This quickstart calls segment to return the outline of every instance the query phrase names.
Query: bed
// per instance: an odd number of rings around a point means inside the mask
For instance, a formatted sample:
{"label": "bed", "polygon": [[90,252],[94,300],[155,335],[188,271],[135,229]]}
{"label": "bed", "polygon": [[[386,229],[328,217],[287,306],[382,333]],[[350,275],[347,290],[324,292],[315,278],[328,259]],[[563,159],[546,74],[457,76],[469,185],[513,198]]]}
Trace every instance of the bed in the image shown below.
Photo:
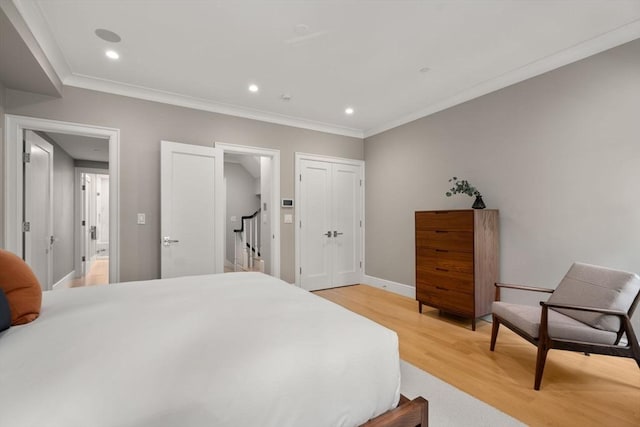
{"label": "bed", "polygon": [[229,273],[221,275],[196,276],[44,292],[40,317],[30,324],[11,327],[0,335],[0,426],[102,427],[225,426],[357,426],[375,418],[370,425],[386,425],[385,417],[398,420],[403,407],[390,412],[400,400],[400,376],[397,334],[322,298],[261,273]]}

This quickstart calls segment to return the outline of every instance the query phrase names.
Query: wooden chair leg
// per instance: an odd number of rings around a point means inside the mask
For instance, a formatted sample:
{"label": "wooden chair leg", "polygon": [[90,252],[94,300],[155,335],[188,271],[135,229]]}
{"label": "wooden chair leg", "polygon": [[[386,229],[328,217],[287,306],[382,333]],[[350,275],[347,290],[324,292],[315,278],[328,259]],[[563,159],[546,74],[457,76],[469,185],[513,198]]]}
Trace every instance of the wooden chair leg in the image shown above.
{"label": "wooden chair leg", "polygon": [[534,387],[535,390],[539,390],[540,388],[542,378],[545,364],[548,351],[546,344],[543,340],[540,340],[538,347],[535,378]]}
{"label": "wooden chair leg", "polygon": [[640,344],[639,344],[629,318],[626,316],[623,320],[625,333],[628,343],[629,348],[630,347],[633,359],[635,360],[640,369]]}
{"label": "wooden chair leg", "polygon": [[497,337],[498,331],[500,324],[500,323],[498,319],[495,315],[492,315],[492,333],[491,338],[490,351],[494,351]]}

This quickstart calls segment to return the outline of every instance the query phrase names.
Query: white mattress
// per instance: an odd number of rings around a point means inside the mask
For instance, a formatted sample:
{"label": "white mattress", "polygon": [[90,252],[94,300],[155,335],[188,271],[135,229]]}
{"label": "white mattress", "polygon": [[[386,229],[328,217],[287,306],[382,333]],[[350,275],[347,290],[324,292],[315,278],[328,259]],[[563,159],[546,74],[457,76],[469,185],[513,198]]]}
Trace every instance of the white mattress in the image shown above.
{"label": "white mattress", "polygon": [[14,327],[0,334],[0,426],[98,427],[225,426],[355,426],[394,407],[399,399],[400,374],[397,335],[384,327],[292,285],[259,273],[229,273],[222,275],[198,276],[45,292],[40,318],[30,324]]}

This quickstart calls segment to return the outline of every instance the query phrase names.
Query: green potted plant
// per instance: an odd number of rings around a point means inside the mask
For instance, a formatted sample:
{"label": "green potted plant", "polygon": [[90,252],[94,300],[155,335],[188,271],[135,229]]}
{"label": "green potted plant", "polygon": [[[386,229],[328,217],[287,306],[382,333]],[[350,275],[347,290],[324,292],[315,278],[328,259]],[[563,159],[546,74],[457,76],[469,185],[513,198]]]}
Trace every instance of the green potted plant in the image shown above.
{"label": "green potted plant", "polygon": [[472,206],[473,209],[483,209],[486,207],[482,199],[482,196],[480,192],[466,180],[460,180],[456,177],[454,177],[448,180],[453,183],[453,187],[446,192],[446,196],[450,197],[454,194],[465,194],[471,197],[475,196],[476,198]]}

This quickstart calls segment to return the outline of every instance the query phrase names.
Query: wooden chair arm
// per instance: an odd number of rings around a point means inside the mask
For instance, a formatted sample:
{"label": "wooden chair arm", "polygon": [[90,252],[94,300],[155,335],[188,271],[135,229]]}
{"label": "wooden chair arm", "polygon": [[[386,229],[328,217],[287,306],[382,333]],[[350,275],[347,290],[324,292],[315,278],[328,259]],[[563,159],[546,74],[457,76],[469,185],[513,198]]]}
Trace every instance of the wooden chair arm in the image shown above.
{"label": "wooden chair arm", "polygon": [[538,292],[549,293],[553,293],[554,291],[553,289],[537,287],[521,285],[513,284],[509,284],[496,282],[494,285],[496,288],[495,297],[495,301],[500,301],[500,289],[505,288],[518,290]]}

